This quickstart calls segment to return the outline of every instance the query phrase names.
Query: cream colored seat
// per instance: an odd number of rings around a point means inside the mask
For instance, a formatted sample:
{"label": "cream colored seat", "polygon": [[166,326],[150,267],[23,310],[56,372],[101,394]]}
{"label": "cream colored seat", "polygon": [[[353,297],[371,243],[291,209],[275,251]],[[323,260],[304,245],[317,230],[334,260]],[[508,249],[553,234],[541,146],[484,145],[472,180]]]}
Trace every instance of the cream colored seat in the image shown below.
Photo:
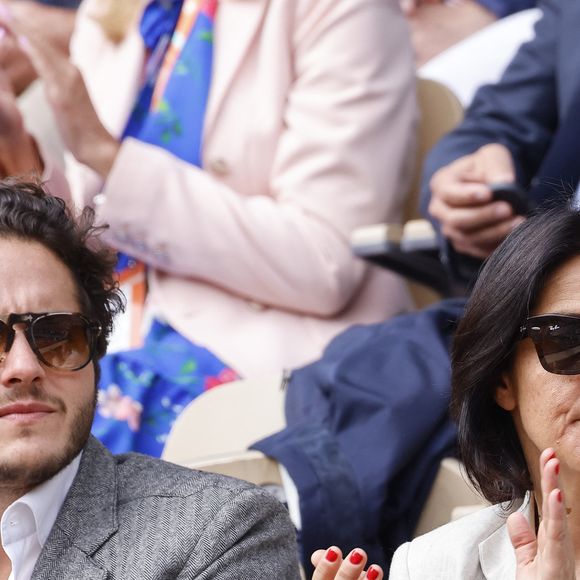
{"label": "cream colored seat", "polygon": [[[246,480],[258,485],[282,485],[284,477],[277,462],[256,451],[246,450],[252,443],[284,428],[284,381],[283,372],[258,378],[238,381],[220,386],[199,396],[182,412],[169,435],[163,454],[163,459],[193,468],[222,474]],[[424,533],[451,520],[460,513],[483,507],[485,503],[466,480],[457,460],[449,458],[442,461],[440,468],[416,529],[416,534]]]}
{"label": "cream colored seat", "polygon": [[174,424],[166,442],[162,457],[169,461],[184,465],[197,464],[206,460],[212,462],[221,458],[231,457],[245,451],[254,442],[280,430],[285,427],[284,406],[284,376],[281,372],[265,376],[232,382],[207,391],[198,397],[184,409]]}
{"label": "cream colored seat", "polygon": [[[418,207],[423,163],[428,153],[441,138],[455,127],[463,119],[463,108],[460,102],[450,89],[437,81],[418,78],[417,83],[417,93],[421,117],[418,126],[417,153],[411,186],[407,195],[404,216],[405,224],[378,224],[356,229],[353,233],[351,241],[355,253],[364,257],[374,254],[379,257],[370,261],[393,269],[409,279],[410,288],[416,305],[420,308],[429,304],[440,298],[440,293],[431,288],[442,288],[446,281],[446,276],[437,259],[437,254],[435,250],[428,254],[416,253],[412,256],[408,251],[435,247],[435,234],[429,222],[421,218]],[[418,278],[424,280],[423,285],[415,282]]]}

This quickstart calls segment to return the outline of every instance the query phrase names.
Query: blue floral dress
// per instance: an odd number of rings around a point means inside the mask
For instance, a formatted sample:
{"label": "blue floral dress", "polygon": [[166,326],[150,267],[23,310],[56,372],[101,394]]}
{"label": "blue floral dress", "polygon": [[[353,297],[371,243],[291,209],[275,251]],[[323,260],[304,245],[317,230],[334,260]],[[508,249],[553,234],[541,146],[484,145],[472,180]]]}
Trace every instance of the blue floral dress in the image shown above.
{"label": "blue floral dress", "polygon": [[[235,372],[208,350],[187,340],[167,324],[155,320],[142,348],[108,355],[101,362],[101,375],[98,391],[98,404],[92,431],[113,453],[136,451],[156,456],[161,454],[167,436],[177,416],[190,401],[209,388],[239,378]],[[193,165],[200,166],[203,124],[210,84],[213,53],[213,28],[218,0],[154,0],[145,9],[141,23],[141,31],[148,54],[144,83],[123,136],[132,137],[163,148]],[[119,259],[119,270],[131,266],[133,258],[121,255]]]}

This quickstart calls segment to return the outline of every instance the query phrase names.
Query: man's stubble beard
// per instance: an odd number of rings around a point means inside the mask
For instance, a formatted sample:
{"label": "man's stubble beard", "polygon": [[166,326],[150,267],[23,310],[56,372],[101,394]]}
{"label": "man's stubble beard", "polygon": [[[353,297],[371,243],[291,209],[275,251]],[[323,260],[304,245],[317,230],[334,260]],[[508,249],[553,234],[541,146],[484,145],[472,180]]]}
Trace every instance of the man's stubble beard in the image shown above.
{"label": "man's stubble beard", "polygon": [[[51,478],[68,465],[78,454],[83,448],[89,438],[97,402],[97,389],[95,388],[93,398],[82,407],[78,409],[72,423],[69,436],[62,450],[41,455],[42,459],[35,465],[19,464],[17,460],[0,460],[0,488],[7,488],[29,490]],[[37,386],[27,387],[27,396],[12,398],[7,402],[15,402],[20,399],[32,400],[52,404],[65,412],[66,406],[60,399],[46,396]],[[22,439],[34,433],[34,429],[24,427],[22,431]],[[47,441],[47,451],[51,442]]]}

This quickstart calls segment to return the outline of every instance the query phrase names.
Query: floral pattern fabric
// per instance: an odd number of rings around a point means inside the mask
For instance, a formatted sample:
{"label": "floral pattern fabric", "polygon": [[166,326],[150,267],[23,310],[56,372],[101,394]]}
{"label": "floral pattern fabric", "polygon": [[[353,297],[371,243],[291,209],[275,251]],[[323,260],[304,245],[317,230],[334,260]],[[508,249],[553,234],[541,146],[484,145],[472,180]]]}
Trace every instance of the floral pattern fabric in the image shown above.
{"label": "floral pattern fabric", "polygon": [[142,348],[108,355],[101,361],[101,375],[97,411],[93,425],[93,434],[98,438],[114,453],[121,453],[132,450],[160,457],[168,434],[175,420],[188,403],[204,391],[238,378],[237,374],[206,349],[191,343],[168,325],[155,320]]}
{"label": "floral pattern fabric", "polygon": [[[108,355],[101,362],[102,373],[99,383],[97,411],[92,431],[114,454],[133,450],[159,457],[174,420],[188,403],[207,389],[238,378],[236,373],[205,348],[191,343],[168,325],[155,320],[142,348]],[[149,55],[144,74],[144,83],[122,138],[131,137],[164,148],[189,163],[200,167],[203,126],[211,76],[213,53],[213,28],[218,0],[153,0],[145,9],[141,23],[141,33]],[[119,272],[134,265],[133,258],[120,254],[117,268]]]}

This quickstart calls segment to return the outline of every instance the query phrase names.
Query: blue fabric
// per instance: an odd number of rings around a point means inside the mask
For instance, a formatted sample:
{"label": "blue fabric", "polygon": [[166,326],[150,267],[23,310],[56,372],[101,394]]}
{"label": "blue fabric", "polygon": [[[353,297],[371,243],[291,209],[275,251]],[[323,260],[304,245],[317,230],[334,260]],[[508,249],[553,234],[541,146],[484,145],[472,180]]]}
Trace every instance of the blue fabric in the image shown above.
{"label": "blue fabric", "polygon": [[501,18],[523,10],[535,7],[537,3],[536,0],[477,0],[479,4],[480,4],[492,12],[497,18]]}
{"label": "blue fabric", "polygon": [[144,11],[142,17],[140,24],[140,32],[147,49],[151,51],[156,47],[163,36],[172,34],[177,24],[183,3],[183,0],[166,0],[165,2],[155,1],[150,2]]}
{"label": "blue fabric", "polygon": [[[162,99],[157,107],[152,107],[152,98],[155,87],[153,77],[148,79],[141,91],[124,133],[124,137],[133,137],[150,144],[162,147],[183,160],[197,166],[201,166],[201,151],[204,120],[211,79],[213,56],[213,14],[207,12],[202,9],[191,32],[186,40],[163,93]],[[182,2],[171,2],[167,9],[164,2],[158,1],[150,4],[144,14],[142,29],[142,33],[146,35],[145,41],[154,51],[163,34],[171,33],[175,27]]]}
{"label": "blue fabric", "polygon": [[424,311],[396,317],[381,324],[352,327],[333,340],[320,360],[292,373],[286,399],[286,429],[252,446],[275,458],[285,466],[298,488],[302,521],[301,546],[304,566],[310,570],[309,556],[313,550],[334,544],[346,551],[361,545],[369,554],[369,560],[387,566],[396,547],[411,536],[439,465],[441,458],[454,453],[456,432],[448,416],[450,388],[449,346],[457,322],[463,311],[465,301],[457,299],[444,301]]}
{"label": "blue fabric", "polygon": [[[99,384],[99,400],[92,432],[114,453],[136,451],[156,456],[161,454],[166,438],[177,416],[185,406],[206,389],[237,378],[236,373],[205,348],[191,343],[169,326],[155,321],[143,348],[106,356],[101,363],[102,372]],[[163,148],[193,165],[200,166],[202,131],[211,76],[213,52],[213,22],[216,7],[215,0],[202,0],[198,17],[179,51],[184,29],[179,19],[184,0],[155,0],[147,6],[142,18],[141,31],[150,55],[146,70],[146,79],[122,138],[131,137]],[[152,98],[161,78],[162,62],[170,73],[159,100],[154,102]],[[117,268],[121,272],[133,266],[135,259],[120,253]],[[175,62],[169,58],[166,64],[164,56],[176,54]]]}
{"label": "blue fabric", "polygon": [[82,0],[34,0],[41,4],[57,7],[64,8],[76,9],[80,4]]}
{"label": "blue fabric", "polygon": [[143,348],[107,355],[101,362],[101,376],[97,410],[91,432],[114,453],[135,451],[158,457],[161,453],[167,436],[176,418],[186,405],[205,390],[238,377],[209,351],[190,342],[166,324],[154,322]]}
{"label": "blue fabric", "polygon": [[[580,4],[575,0],[544,0],[540,5],[543,15],[536,25],[536,37],[521,47],[498,83],[482,87],[476,94],[473,102],[460,126],[436,145],[426,160],[423,171],[421,208],[424,215],[430,219],[427,209],[430,197],[429,181],[437,170],[462,156],[473,152],[486,144],[495,142],[505,145],[513,155],[518,183],[527,188],[533,184],[559,127],[566,122],[569,112],[578,107],[574,103],[580,89],[580,44],[577,39],[580,26]],[[438,222],[432,221],[438,231],[444,259],[452,274],[460,278],[470,278],[478,264],[454,252],[441,234]],[[551,193],[555,201],[563,201],[559,179],[548,175],[547,171],[538,177],[556,184]],[[569,146],[576,159],[580,158],[580,144],[577,140]],[[574,187],[568,183],[566,189]]]}

